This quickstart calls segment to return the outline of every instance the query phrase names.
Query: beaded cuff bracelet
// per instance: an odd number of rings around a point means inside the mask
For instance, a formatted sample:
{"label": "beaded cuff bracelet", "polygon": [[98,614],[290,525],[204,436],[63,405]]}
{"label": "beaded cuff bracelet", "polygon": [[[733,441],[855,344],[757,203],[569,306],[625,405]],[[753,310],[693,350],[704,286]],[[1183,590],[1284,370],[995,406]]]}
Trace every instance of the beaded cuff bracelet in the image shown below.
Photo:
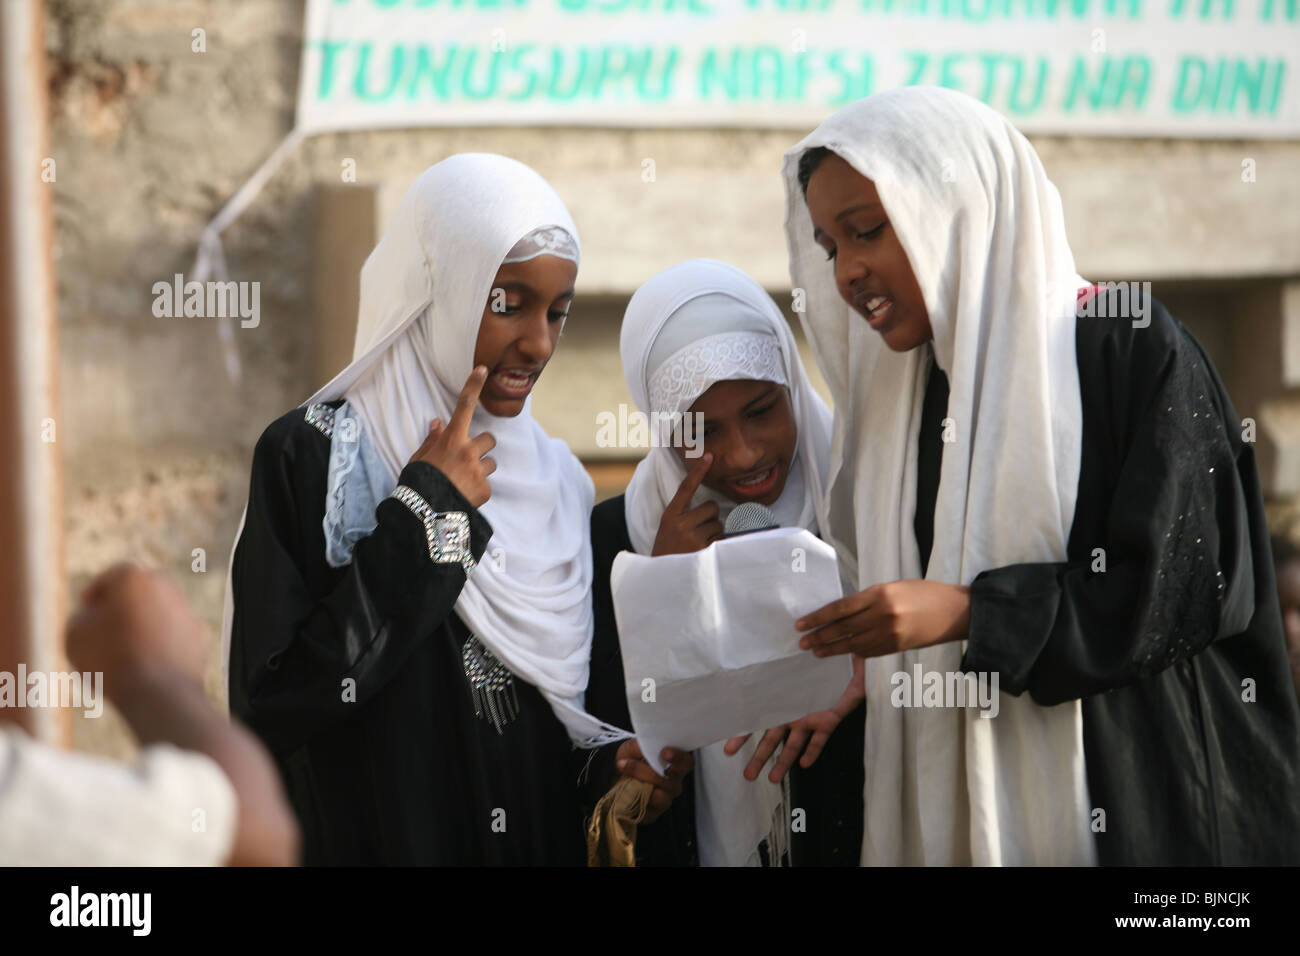
{"label": "beaded cuff bracelet", "polygon": [[466,512],[434,512],[425,499],[409,486],[400,485],[388,496],[401,502],[419,518],[424,525],[430,558],[435,563],[460,563],[467,576],[476,564],[471,552],[469,521]]}

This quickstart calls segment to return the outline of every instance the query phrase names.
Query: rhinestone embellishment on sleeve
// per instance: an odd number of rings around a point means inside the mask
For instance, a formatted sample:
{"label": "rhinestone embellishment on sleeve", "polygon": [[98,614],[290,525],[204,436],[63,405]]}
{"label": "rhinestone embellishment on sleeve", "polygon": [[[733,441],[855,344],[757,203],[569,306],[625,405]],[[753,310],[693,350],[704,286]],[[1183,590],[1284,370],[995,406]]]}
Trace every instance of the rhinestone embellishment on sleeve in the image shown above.
{"label": "rhinestone embellishment on sleeve", "polygon": [[465,673],[471,689],[471,694],[476,716],[491,723],[500,735],[504,727],[518,716],[519,706],[513,676],[506,666],[472,633],[463,648],[463,661]]}
{"label": "rhinestone embellishment on sleeve", "polygon": [[335,410],[325,403],[316,403],[307,408],[305,416],[306,422],[314,426],[328,438],[332,438],[334,430]]}
{"label": "rhinestone embellishment on sleeve", "polygon": [[460,563],[467,575],[477,566],[470,549],[470,533],[468,515],[463,512],[434,512],[425,499],[409,486],[399,485],[389,496],[401,502],[419,518],[424,525],[429,554],[433,563]]}

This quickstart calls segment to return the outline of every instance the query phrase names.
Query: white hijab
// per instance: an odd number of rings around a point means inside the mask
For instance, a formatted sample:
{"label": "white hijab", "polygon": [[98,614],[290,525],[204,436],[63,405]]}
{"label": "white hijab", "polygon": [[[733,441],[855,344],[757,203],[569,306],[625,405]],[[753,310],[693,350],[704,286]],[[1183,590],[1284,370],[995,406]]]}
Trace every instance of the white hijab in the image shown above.
{"label": "white hijab", "polygon": [[[983,570],[1017,563],[1063,561],[1075,509],[1081,452],[1081,406],[1075,350],[1074,291],[1085,282],[1076,275],[1059,198],[1031,145],[1005,118],[970,97],[940,88],[908,87],[859,100],[830,118],[785,155],[786,228],[792,283],[806,292],[805,328],[835,401],[836,413],[824,523],[856,588],[921,575],[915,532],[918,434],[930,356],[950,379],[948,411],[957,439],[944,447],[927,579],[967,586]],[[896,708],[889,702],[894,672],[959,672],[965,641],[866,660],[865,822],[863,864],[1084,864],[1094,862],[1078,701],[1043,708],[1025,696],[1002,695],[998,717],[982,719],[973,708]],[[811,219],[796,175],[800,156],[812,146],[827,146],[874,183],[919,283],[934,331],[933,347],[897,354],[839,297],[825,252],[813,241]]]}
{"label": "white hijab", "polygon": [[[817,507],[823,470],[829,453],[831,413],[806,379],[789,326],[768,294],[741,270],[721,262],[702,259],[683,262],[658,274],[638,289],[628,304],[620,336],[624,374],[638,408],[645,415],[683,413],[717,381],[744,379],[773,381],[788,387],[798,431],[795,459],[782,494],[773,507],[780,524],[817,530]],[[757,865],[760,845],[764,840],[775,863],[785,855],[790,824],[788,778],[780,784],[770,784],[765,773],[751,784],[741,775],[759,742],[756,734],[737,755],[726,757],[723,741],[700,749],[695,773],[697,838],[702,866]],[[637,553],[650,554],[662,514],[687,474],[675,451],[663,446],[653,448],[638,466],[624,496],[630,538]],[[724,518],[735,502],[701,486],[691,506],[710,500],[719,503]]]}
{"label": "white hijab", "polygon": [[[387,471],[390,489],[436,417],[448,422],[459,392],[470,373],[480,321],[497,270],[518,240],[542,226],[560,226],[577,241],[578,233],[563,202],[536,172],[515,160],[492,154],[457,154],[429,168],[407,189],[386,231],[362,268],[358,323],[353,362],[305,404],[346,398]],[[472,417],[470,434],[488,431],[496,438],[490,500],[479,509],[494,529],[485,558],[469,575],[454,609],[480,641],[515,674],[538,688],[577,745],[591,747],[630,736],[583,711],[592,636],[590,514],[595,489],[581,464],[561,440],[549,438],[532,416],[530,398],[516,417],[495,417],[479,406]],[[231,600],[228,586],[222,651],[228,667]]]}
{"label": "white hijab", "polygon": [[[829,453],[831,422],[830,412],[806,378],[791,330],[774,301],[752,278],[736,267],[715,260],[693,259],[668,268],[642,285],[629,300],[620,335],[620,349],[625,377],[635,404],[642,414],[683,412],[716,381],[751,378],[752,366],[720,351],[705,357],[698,347],[700,340],[713,335],[759,329],[775,338],[798,430],[798,445],[785,490],[773,509],[783,525],[804,527],[817,533],[818,493]],[[662,514],[685,478],[686,470],[672,448],[653,447],[637,467],[624,496],[629,534],[636,552],[650,555]],[[651,378],[674,355],[682,356],[678,341],[697,358],[690,370],[690,382],[670,393],[673,407],[652,407]],[[692,508],[710,500],[719,504],[722,521],[736,503],[702,485],[692,500]],[[737,303],[733,309],[709,309],[719,295]]]}

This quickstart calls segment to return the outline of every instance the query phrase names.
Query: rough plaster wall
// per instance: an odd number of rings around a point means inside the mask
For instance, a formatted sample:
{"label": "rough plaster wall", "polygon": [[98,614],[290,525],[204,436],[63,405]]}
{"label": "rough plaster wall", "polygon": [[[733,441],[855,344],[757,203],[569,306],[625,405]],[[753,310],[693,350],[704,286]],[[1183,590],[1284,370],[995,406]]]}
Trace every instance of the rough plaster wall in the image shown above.
{"label": "rough plaster wall", "polygon": [[[312,184],[339,181],[342,160],[354,158],[360,181],[405,185],[436,159],[462,149],[513,154],[559,184],[639,182],[642,158],[656,157],[661,178],[681,169],[696,177],[771,176],[783,150],[798,138],[787,131],[496,129],[363,132],[316,137],[302,144],[224,238],[231,278],[261,282],[261,323],[256,329],[235,329],[244,375],[238,385],[227,379],[212,319],[154,318],[152,284],[191,270],[198,232],[274,148],[292,125],[303,8],[298,0],[110,0],[96,3],[47,0],[47,51],[50,69],[62,389],[58,439],[64,452],[69,593],[75,596],[93,573],[124,557],[163,568],[177,579],[204,623],[212,646],[208,690],[219,700],[219,627],[228,549],[245,499],[252,446],[265,424],[306,397],[318,385],[311,371]],[[1167,158],[1201,163],[1201,144],[1037,140],[1049,170],[1119,160],[1135,168]],[[635,243],[646,255],[645,274],[689,254],[728,255],[689,224],[667,228]],[[119,719],[75,720],[75,744],[87,749],[126,755],[133,747]],[[582,225],[589,239],[653,227],[654,206],[646,193],[646,207],[616,208]],[[761,226],[770,252],[754,270],[781,277],[784,252],[778,218]],[[1070,229],[1082,264],[1102,253],[1088,237],[1100,234],[1085,220]],[[1237,163],[1240,144],[1220,144],[1208,153],[1220,165]],[[1297,143],[1259,147],[1296,168]],[[206,53],[191,52],[191,30],[206,29]],[[190,570],[194,548],[206,549],[206,572]]]}
{"label": "rough plaster wall", "polygon": [[[290,176],[272,183],[256,208],[232,230],[226,254],[234,277],[260,279],[263,322],[240,341],[246,382],[237,388],[226,379],[211,320],[154,318],[152,284],[191,270],[197,232],[270,150],[291,122],[301,12],[297,3],[64,2],[47,2],[47,53],[51,75],[52,151],[58,167],[55,205],[62,405],[58,436],[63,449],[69,594],[76,595],[92,574],[119,558],[163,568],[176,578],[205,623],[213,651],[207,686],[215,696],[219,683],[216,652],[226,556],[243,501],[251,444],[266,420],[300,400],[305,363],[298,328],[310,265],[302,242],[308,197]],[[76,746],[123,755],[132,747],[119,719],[74,721]],[[207,53],[191,53],[191,29],[207,29]],[[191,572],[193,548],[207,550],[207,572]]]}

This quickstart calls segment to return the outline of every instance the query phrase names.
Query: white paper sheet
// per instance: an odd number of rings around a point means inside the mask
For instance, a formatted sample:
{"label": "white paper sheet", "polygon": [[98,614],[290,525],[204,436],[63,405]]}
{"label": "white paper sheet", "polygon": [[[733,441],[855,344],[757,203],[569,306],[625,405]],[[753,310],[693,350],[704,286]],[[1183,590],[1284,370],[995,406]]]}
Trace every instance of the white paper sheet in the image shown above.
{"label": "white paper sheet", "polygon": [[[843,596],[834,549],[805,529],[782,528],[721,540],[694,554],[648,557],[623,551],[612,565],[611,587],[620,640],[631,720],[646,760],[657,773],[663,772],[659,753],[666,745],[691,750],[744,733],[757,732],[834,706],[851,678],[851,656],[843,655],[819,659],[799,648],[793,621]],[[653,701],[647,701],[647,681],[653,681]]]}

